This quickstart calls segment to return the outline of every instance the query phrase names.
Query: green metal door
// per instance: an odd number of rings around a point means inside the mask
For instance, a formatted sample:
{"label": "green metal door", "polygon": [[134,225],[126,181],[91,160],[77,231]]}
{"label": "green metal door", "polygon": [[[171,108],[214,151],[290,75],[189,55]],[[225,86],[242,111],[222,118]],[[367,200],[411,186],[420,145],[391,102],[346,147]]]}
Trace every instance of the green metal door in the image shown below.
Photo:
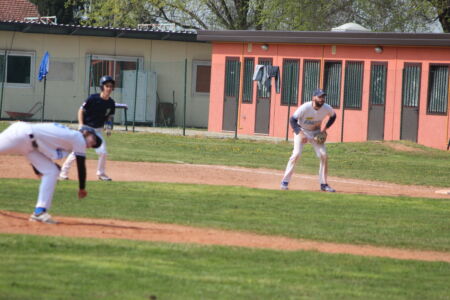
{"label": "green metal door", "polygon": [[371,66],[370,92],[369,97],[369,105],[368,128],[368,140],[384,140],[385,107],[386,88],[387,72],[387,63],[382,63],[374,62]]}
{"label": "green metal door", "polygon": [[406,63],[403,70],[402,91],[402,108],[401,131],[400,138],[403,140],[410,140],[417,143],[419,110],[419,100],[421,80],[420,81],[421,71],[421,64],[410,64]]}
{"label": "green metal door", "polygon": [[222,130],[227,131],[233,131],[236,129],[237,115],[237,104],[239,96],[240,72],[240,63],[238,58],[226,58],[225,75],[225,82],[223,112],[223,121]]}
{"label": "green metal door", "polygon": [[[268,134],[270,125],[270,113],[271,95],[271,91],[267,89],[263,84],[262,88],[258,88],[257,95],[256,103],[255,122],[255,128],[254,132],[262,134]],[[271,66],[272,64],[272,58],[259,58],[258,64],[262,65]]]}

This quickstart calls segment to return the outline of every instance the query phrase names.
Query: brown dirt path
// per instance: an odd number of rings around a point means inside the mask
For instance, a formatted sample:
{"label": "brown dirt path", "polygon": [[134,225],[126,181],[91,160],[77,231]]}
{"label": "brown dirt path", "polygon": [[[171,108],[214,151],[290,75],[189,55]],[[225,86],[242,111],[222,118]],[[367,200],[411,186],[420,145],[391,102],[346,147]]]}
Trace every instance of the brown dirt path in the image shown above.
{"label": "brown dirt path", "polygon": [[274,236],[260,235],[250,233],[200,228],[169,224],[121,221],[117,220],[60,217],[56,219],[61,223],[54,225],[50,225],[28,221],[28,215],[0,210],[0,233],[41,235],[48,236],[82,237],[93,238],[107,238],[163,242],[229,246],[256,248],[290,251],[304,250],[335,254],[348,254],[362,256],[370,256],[406,260],[433,261],[441,261],[450,263],[450,253],[431,251],[410,250],[380,247],[365,245],[337,244]]}
{"label": "brown dirt path", "polygon": [[[117,181],[139,181],[170,182],[219,185],[242,186],[269,189],[278,189],[283,172],[278,170],[264,169],[252,169],[240,167],[213,165],[174,164],[160,163],[137,162],[108,161],[107,174]],[[443,188],[393,184],[391,183],[333,177],[329,177],[329,184],[339,192],[345,193],[362,194],[435,198],[443,198],[450,199],[450,195],[443,193],[439,194],[435,192]],[[29,164],[23,156],[0,156],[0,178],[36,178]],[[290,190],[301,190],[318,191],[318,176],[295,174],[290,185]],[[96,180],[95,173],[96,161],[88,161],[88,180]],[[76,169],[75,164],[71,174],[71,179],[76,179]]]}

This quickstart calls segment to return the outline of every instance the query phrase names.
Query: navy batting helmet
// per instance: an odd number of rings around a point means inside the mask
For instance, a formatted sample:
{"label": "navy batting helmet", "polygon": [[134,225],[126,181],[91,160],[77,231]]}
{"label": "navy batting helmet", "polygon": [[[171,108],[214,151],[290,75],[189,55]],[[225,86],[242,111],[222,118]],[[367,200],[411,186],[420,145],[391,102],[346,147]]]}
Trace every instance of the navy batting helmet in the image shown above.
{"label": "navy batting helmet", "polygon": [[111,76],[107,75],[101,77],[99,83],[99,85],[102,89],[103,85],[104,85],[109,82],[113,84],[115,87],[115,81]]}
{"label": "navy batting helmet", "polygon": [[102,140],[95,130],[95,129],[89,126],[85,125],[84,125],[78,130],[83,133],[85,131],[90,133],[93,134],[96,140],[96,144],[93,147],[93,148],[97,148],[101,146],[102,142]]}

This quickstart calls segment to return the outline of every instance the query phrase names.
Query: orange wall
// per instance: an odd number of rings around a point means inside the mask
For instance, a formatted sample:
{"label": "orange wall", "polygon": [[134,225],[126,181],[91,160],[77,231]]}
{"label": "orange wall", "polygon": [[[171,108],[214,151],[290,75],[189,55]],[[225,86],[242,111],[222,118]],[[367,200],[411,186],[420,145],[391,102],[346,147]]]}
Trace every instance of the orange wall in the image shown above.
{"label": "orange wall", "polygon": [[[269,44],[269,49],[265,51],[261,49],[262,43],[213,43],[209,123],[209,131],[222,132],[223,104],[225,73],[225,57],[239,57],[243,66],[243,57],[254,57],[256,66],[259,57],[272,58],[273,65],[280,66],[280,77],[282,73],[283,58],[300,59],[299,89],[298,102],[301,102],[301,89],[304,59],[317,59],[322,61],[321,67],[323,72],[324,61],[331,60],[338,60],[342,62],[342,79],[340,108],[335,109],[338,118],[329,132],[329,141],[335,141],[354,142],[367,140],[370,81],[370,70],[372,62],[387,62],[387,75],[384,140],[400,140],[402,99],[402,70],[405,62],[422,62],[422,72],[420,96],[420,108],[418,142],[425,145],[442,149],[446,148],[450,130],[448,115],[442,116],[430,115],[426,113],[428,86],[428,72],[430,63],[445,63],[450,64],[450,50],[445,48],[384,47],[382,54],[375,53],[373,46],[350,46]],[[363,85],[362,108],[357,110],[353,109],[342,109],[344,91],[345,65],[348,60],[364,62]],[[273,80],[270,113],[270,136],[285,137],[288,114],[288,107],[281,104],[281,93],[276,95]],[[253,90],[253,103],[239,103],[238,130],[238,134],[254,134],[256,102],[256,81]],[[298,106],[291,106],[290,115],[296,110]],[[289,128],[289,137],[293,136]]]}

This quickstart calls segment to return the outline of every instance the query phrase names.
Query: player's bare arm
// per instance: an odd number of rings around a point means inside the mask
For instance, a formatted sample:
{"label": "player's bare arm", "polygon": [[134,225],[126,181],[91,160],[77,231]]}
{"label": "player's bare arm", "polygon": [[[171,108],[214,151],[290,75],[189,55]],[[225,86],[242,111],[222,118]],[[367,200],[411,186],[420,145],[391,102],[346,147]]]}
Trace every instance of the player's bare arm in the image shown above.
{"label": "player's bare arm", "polygon": [[298,123],[298,119],[293,116],[291,116],[289,122],[290,120],[290,124],[295,134],[300,134],[302,143],[306,143],[307,141],[307,137],[305,136],[301,130],[301,127]]}
{"label": "player's bare arm", "polygon": [[76,159],[78,171],[79,189],[78,193],[78,197],[79,199],[83,198],[87,196],[87,191],[85,190],[86,182],[86,169],[85,158],[84,156],[76,155]]}
{"label": "player's bare arm", "polygon": [[84,109],[82,108],[80,108],[77,115],[78,115],[78,119],[79,127],[81,128],[84,124],[83,120],[84,118]]}
{"label": "player's bare arm", "polygon": [[334,123],[336,119],[336,115],[334,112],[334,114],[330,116],[323,130],[321,131],[326,133],[326,132]]}

